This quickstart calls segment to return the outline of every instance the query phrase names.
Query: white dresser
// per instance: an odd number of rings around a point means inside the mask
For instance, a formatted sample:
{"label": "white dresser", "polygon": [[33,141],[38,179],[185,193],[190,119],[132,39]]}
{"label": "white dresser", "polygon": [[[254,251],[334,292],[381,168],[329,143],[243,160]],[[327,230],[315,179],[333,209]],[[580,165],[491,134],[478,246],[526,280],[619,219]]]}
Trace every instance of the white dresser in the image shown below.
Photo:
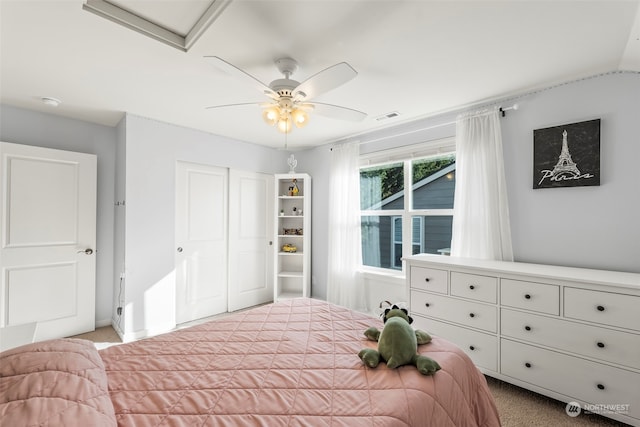
{"label": "white dresser", "polygon": [[408,267],[407,281],[408,297],[415,327],[445,338],[461,347],[485,374],[565,402],[578,402],[584,409],[640,427],[640,274],[510,262],[474,260],[436,255],[416,255],[406,259]]}

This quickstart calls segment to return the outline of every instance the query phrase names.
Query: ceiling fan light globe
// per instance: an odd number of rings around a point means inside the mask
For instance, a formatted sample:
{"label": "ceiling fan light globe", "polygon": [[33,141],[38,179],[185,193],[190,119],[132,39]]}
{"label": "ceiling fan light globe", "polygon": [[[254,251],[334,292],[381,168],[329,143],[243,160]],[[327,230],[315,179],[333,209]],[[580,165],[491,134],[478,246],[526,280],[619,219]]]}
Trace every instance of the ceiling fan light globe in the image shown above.
{"label": "ceiling fan light globe", "polygon": [[274,126],[279,122],[280,118],[280,114],[279,109],[275,107],[270,107],[272,108],[267,108],[263,111],[262,115],[263,119],[268,125],[273,126]]}
{"label": "ceiling fan light globe", "polygon": [[302,128],[306,126],[308,124],[309,118],[308,114],[303,110],[299,109],[297,109],[293,111],[291,115],[294,123],[297,128]]}
{"label": "ceiling fan light globe", "polygon": [[283,133],[287,134],[291,132],[292,128],[292,123],[291,119],[283,118],[278,121],[277,126],[278,130]]}

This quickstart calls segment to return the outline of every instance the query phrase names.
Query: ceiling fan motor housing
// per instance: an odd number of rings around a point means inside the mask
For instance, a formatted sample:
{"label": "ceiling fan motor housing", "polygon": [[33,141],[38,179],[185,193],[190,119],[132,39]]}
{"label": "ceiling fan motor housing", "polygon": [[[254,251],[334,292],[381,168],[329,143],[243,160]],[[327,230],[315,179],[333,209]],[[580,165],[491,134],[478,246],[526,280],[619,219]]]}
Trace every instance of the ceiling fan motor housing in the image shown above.
{"label": "ceiling fan motor housing", "polygon": [[276,93],[281,96],[288,97],[292,97],[294,89],[301,83],[291,79],[278,79],[271,82],[269,86]]}

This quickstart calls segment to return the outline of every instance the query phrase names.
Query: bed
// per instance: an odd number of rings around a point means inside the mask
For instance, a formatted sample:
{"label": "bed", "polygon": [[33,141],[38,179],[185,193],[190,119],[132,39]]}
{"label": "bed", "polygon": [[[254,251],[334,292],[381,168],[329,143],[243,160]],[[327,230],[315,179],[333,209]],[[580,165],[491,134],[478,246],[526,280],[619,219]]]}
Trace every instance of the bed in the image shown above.
{"label": "bed", "polygon": [[97,351],[91,342],[74,339],[53,340],[26,345],[0,354],[0,417],[5,425],[72,426],[266,426],[386,426],[500,426],[498,413],[484,377],[462,351],[444,339],[434,337],[431,343],[419,347],[419,352],[436,360],[442,369],[432,376],[421,375],[412,365],[391,370],[383,364],[374,369],[366,368],[357,356],[360,348],[377,346],[375,342],[367,341],[362,332],[371,326],[383,327],[379,319],[319,300],[302,298],[277,302],[162,335]]}

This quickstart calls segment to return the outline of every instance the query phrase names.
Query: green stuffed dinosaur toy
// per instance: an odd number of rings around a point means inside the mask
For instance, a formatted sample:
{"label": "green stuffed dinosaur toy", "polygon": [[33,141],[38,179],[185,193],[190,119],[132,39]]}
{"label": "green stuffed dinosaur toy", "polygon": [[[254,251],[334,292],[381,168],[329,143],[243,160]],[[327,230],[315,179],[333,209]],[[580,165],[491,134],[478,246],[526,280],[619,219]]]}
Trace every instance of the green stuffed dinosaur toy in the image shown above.
{"label": "green stuffed dinosaur toy", "polygon": [[358,355],[365,364],[372,368],[376,368],[381,360],[385,361],[388,367],[392,369],[404,365],[415,365],[420,373],[427,375],[433,375],[440,367],[436,361],[428,357],[418,354],[417,345],[430,343],[431,339],[429,334],[420,330],[414,330],[410,325],[413,321],[406,309],[394,305],[384,311],[384,329],[380,331],[374,327],[368,328],[363,334],[370,340],[378,342],[378,350],[367,348],[361,350]]}

